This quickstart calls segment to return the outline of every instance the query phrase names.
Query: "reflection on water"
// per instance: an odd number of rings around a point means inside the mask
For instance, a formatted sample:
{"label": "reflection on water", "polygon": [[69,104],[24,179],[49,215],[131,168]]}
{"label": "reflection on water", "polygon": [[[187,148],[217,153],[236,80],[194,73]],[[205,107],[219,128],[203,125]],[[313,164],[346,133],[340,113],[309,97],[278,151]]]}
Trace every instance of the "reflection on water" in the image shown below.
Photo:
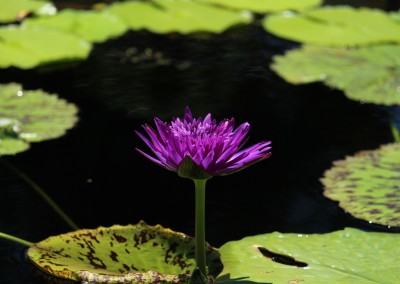
{"label": "reflection on water", "polygon": [[[194,235],[194,187],[192,182],[154,165],[135,151],[134,147],[143,147],[143,143],[134,133],[143,123],[151,123],[155,115],[166,121],[173,116],[182,116],[185,106],[189,104],[194,116],[205,116],[210,111],[216,119],[235,117],[238,124],[248,120],[252,126],[249,143],[265,140],[273,140],[272,157],[238,173],[229,176],[212,178],[207,185],[207,240],[215,246],[250,235],[279,231],[283,232],[320,233],[333,231],[349,226],[367,229],[387,230],[378,226],[372,227],[365,222],[355,220],[321,195],[322,188],[319,179],[332,162],[361,150],[376,149],[379,145],[393,141],[390,128],[390,108],[348,100],[342,93],[318,83],[292,87],[267,68],[272,56],[297,45],[266,34],[259,26],[235,28],[221,35],[184,37],[177,35],[152,35],[146,32],[131,32],[119,39],[96,46],[88,60],[74,68],[47,73],[36,71],[2,70],[0,76],[1,82],[17,81],[23,83],[26,88],[40,88],[57,93],[80,107],[80,122],[62,138],[35,144],[30,150],[12,157],[3,157],[26,173],[48,193],[69,215],[82,228],[134,223],[142,219],[151,225],[159,224],[190,235]],[[28,186],[16,175],[0,164],[0,230],[33,242],[70,230]],[[54,283],[46,280],[24,259],[23,248],[0,239],[0,269],[3,283]]]}

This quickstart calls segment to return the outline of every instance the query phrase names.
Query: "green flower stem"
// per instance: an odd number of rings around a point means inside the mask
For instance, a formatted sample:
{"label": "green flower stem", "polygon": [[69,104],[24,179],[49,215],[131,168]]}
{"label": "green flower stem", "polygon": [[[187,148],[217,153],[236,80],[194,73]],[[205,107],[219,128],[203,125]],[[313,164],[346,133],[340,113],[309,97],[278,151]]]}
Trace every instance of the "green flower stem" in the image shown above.
{"label": "green flower stem", "polygon": [[394,142],[399,143],[400,141],[400,132],[399,130],[393,122],[391,125],[392,134],[394,138]]}
{"label": "green flower stem", "polygon": [[25,174],[20,170],[5,160],[4,159],[0,159],[0,161],[9,168],[16,173],[29,185],[33,188],[36,193],[40,195],[51,208],[68,224],[71,228],[75,230],[79,229],[79,228],[67,215],[51,198],[51,197],[46,194],[44,190],[33,181]]}
{"label": "green flower stem", "polygon": [[205,233],[205,191],[206,179],[194,179],[195,187],[195,251],[196,265],[199,269],[201,273],[205,276],[207,275],[206,266],[206,253],[205,248],[206,250]]}
{"label": "green flower stem", "polygon": [[12,241],[26,246],[30,246],[34,244],[32,243],[27,241],[10,235],[3,233],[0,232],[0,238],[6,239]]}

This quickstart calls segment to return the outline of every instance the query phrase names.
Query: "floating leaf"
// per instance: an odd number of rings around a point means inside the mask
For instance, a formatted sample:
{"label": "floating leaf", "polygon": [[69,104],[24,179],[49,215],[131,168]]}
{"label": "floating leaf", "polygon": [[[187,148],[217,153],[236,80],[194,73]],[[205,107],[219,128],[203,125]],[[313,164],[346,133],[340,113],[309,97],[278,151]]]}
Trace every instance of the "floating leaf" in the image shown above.
{"label": "floating leaf", "polygon": [[[194,251],[194,239],[182,233],[175,232],[159,225],[151,226],[142,221],[137,224],[125,226],[115,225],[109,228],[101,227],[89,230],[82,230],[51,237],[30,247],[27,253],[29,258],[33,263],[46,272],[62,278],[83,281],[94,281],[100,283],[184,283],[188,281],[195,266]],[[221,264],[219,258],[219,252],[214,248],[208,245],[207,256],[207,262],[210,274],[216,276],[221,270]]]}
{"label": "floating leaf", "polygon": [[17,84],[11,83],[12,84],[0,85],[0,155],[13,154],[26,150],[29,146],[29,142],[37,142],[57,138],[61,136],[77,122],[77,108],[74,104],[69,103],[53,94],[48,94],[40,90],[22,90],[21,86]]}
{"label": "floating leaf", "polygon": [[149,2],[128,1],[113,3],[107,10],[123,19],[131,29],[136,30],[145,29],[155,33],[161,33],[178,32],[184,34],[203,31],[219,33],[234,25],[249,23],[252,19],[251,14],[234,11],[231,11],[190,1],[180,0],[156,0]]}
{"label": "floating leaf", "polygon": [[324,195],[329,198],[339,202],[339,206],[357,218],[371,222],[387,226],[400,226],[400,143],[385,145],[376,150],[362,151],[352,156],[346,157],[346,159],[334,162],[333,167],[325,172],[324,176],[321,180],[325,187],[324,191]]}
{"label": "floating leaf", "polygon": [[54,5],[49,1],[35,0],[0,0],[0,22],[4,23],[7,22],[13,22],[25,16],[30,13],[40,14],[41,15],[52,14],[56,13],[56,9]]}
{"label": "floating leaf", "polygon": [[0,68],[6,68],[11,66],[15,66],[24,69],[32,68],[41,65],[80,60],[84,59],[88,56],[91,49],[91,44],[83,39],[74,35],[66,33],[62,33],[55,31],[32,28],[28,28],[15,26],[7,26],[0,28]]}
{"label": "floating leaf", "polygon": [[343,46],[364,45],[376,43],[393,42],[400,42],[400,23],[387,13],[381,10],[368,8],[354,8],[347,6],[326,6],[318,9],[309,10],[300,14],[284,12],[280,14],[267,16],[263,21],[263,27],[269,32],[277,36],[298,42],[325,45]]}
{"label": "floating leaf", "polygon": [[400,253],[400,238],[398,234],[367,232],[351,228],[346,229],[326,234],[285,234],[277,232],[249,237],[236,241],[232,241],[225,244],[220,248],[221,259],[225,268],[217,279],[217,283],[230,281],[227,279],[242,279],[249,282],[262,283],[281,283],[300,284],[304,283],[327,284],[371,284],[376,283],[397,284],[400,278],[400,271],[397,267]]}
{"label": "floating leaf", "polygon": [[301,11],[313,7],[318,6],[322,4],[322,0],[278,0],[280,1],[272,0],[196,0],[196,1],[220,6],[230,8],[242,10],[247,10],[260,13],[276,12],[286,10],[292,10]]}
{"label": "floating leaf", "polygon": [[42,27],[40,28],[59,30],[77,35],[91,42],[103,42],[110,38],[122,35],[129,28],[116,16],[106,12],[78,10],[65,9],[53,16],[31,18],[24,21],[22,26],[29,27]]}
{"label": "floating leaf", "polygon": [[273,62],[271,68],[286,80],[293,84],[309,83],[316,81],[322,81],[329,86],[343,90],[348,98],[359,101],[364,102],[387,105],[396,105],[400,104],[400,45],[391,45],[382,45],[362,47],[356,49],[352,49],[305,45],[298,49],[292,50],[283,55],[278,55],[273,58]]}

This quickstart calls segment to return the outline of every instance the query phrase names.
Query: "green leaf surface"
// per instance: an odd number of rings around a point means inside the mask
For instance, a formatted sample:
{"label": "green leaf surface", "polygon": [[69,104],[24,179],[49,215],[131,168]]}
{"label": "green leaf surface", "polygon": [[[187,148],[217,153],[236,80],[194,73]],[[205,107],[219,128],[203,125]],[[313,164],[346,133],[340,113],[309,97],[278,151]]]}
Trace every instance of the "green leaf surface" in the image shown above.
{"label": "green leaf surface", "polygon": [[0,155],[14,154],[25,150],[29,148],[29,143],[42,141],[57,138],[63,135],[66,131],[74,126],[77,120],[77,107],[73,104],[69,103],[53,94],[48,94],[40,90],[23,90],[19,84],[11,83],[10,84],[0,85]]}
{"label": "green leaf surface", "polygon": [[361,151],[352,156],[348,156],[343,160],[335,161],[331,169],[327,170],[321,180],[324,186],[324,195],[333,200],[339,202],[339,206],[355,217],[367,221],[387,226],[400,226],[400,143],[395,143],[382,146],[376,150]]}
{"label": "green leaf surface", "polygon": [[265,17],[262,24],[267,31],[277,36],[297,42],[313,44],[339,46],[354,46],[374,44],[377,43],[400,42],[400,24],[394,17],[383,11],[378,9],[364,8],[354,8],[347,6],[326,6],[318,9],[308,10],[301,14],[291,13],[282,13]]}
{"label": "green leaf surface", "polygon": [[54,5],[49,1],[35,0],[0,0],[0,23],[13,22],[19,19],[24,17],[27,13],[33,13],[43,15],[56,13],[56,9]]}
{"label": "green leaf surface", "polygon": [[47,30],[35,28],[29,28],[14,26],[5,26],[0,29],[0,68],[5,68],[13,66],[25,69],[32,68],[41,65],[52,64],[80,60],[84,59],[88,56],[91,49],[91,44],[85,40],[72,34],[65,33],[61,33],[57,31]]}
{"label": "green leaf surface", "polygon": [[107,10],[121,18],[131,29],[136,30],[145,29],[155,33],[166,33],[175,32],[185,34],[197,32],[205,32],[220,33],[232,26],[240,24],[248,24],[252,19],[251,14],[235,11],[231,11],[191,1],[179,0],[155,0],[151,2],[128,1],[115,3],[109,6]]}
{"label": "green leaf surface", "polygon": [[277,232],[249,237],[236,241],[232,241],[225,244],[220,248],[221,259],[225,268],[217,279],[217,283],[229,282],[234,283],[235,279],[256,283],[293,284],[311,283],[318,284],[398,284],[400,277],[400,271],[397,267],[400,253],[400,238],[398,234],[367,232],[351,228],[346,229],[326,234],[285,234]]}
{"label": "green leaf surface", "polygon": [[330,86],[344,91],[345,95],[350,99],[363,102],[387,105],[396,105],[400,104],[400,45],[392,44],[383,45],[369,46],[352,49],[329,47],[310,45],[303,45],[301,48],[292,50],[283,55],[278,55],[273,58],[273,62],[270,67],[287,81],[293,84],[300,84],[321,81]]}
{"label": "green leaf surface", "polygon": [[234,9],[243,10],[248,10],[253,12],[262,13],[276,12],[286,10],[292,10],[301,11],[309,8],[318,6],[322,4],[322,0],[278,0],[280,1],[272,0],[195,0],[202,3],[211,4]]}
{"label": "green leaf surface", "polygon": [[[124,226],[116,225],[107,228],[101,227],[94,229],[84,229],[69,233],[50,237],[30,247],[27,253],[30,260],[41,269],[48,273],[62,278],[80,281],[93,281],[100,283],[186,283],[195,267],[194,252],[194,239],[182,233],[175,232],[159,225],[151,226],[142,221],[137,224]],[[222,270],[218,251],[208,245],[207,256],[207,262],[210,274],[215,276]]]}
{"label": "green leaf surface", "polygon": [[120,19],[119,17],[106,12],[65,9],[53,16],[31,18],[24,21],[22,26],[29,27],[40,27],[46,29],[52,29],[58,31],[63,31],[77,35],[91,42],[97,42],[95,43],[103,42],[111,38],[119,36],[126,32],[128,28]]}

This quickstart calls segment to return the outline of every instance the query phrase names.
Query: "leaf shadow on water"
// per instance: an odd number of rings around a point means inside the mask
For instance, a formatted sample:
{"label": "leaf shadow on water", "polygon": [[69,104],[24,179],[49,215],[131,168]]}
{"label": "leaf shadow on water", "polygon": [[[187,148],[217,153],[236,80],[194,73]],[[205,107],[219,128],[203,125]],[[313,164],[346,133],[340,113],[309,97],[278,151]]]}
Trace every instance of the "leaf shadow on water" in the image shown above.
{"label": "leaf shadow on water", "polygon": [[272,284],[272,282],[257,282],[249,280],[245,280],[249,278],[250,277],[243,277],[235,278],[231,278],[230,273],[228,273],[218,277],[214,283],[219,284],[219,283],[224,284],[232,284],[236,283],[245,284]]}

